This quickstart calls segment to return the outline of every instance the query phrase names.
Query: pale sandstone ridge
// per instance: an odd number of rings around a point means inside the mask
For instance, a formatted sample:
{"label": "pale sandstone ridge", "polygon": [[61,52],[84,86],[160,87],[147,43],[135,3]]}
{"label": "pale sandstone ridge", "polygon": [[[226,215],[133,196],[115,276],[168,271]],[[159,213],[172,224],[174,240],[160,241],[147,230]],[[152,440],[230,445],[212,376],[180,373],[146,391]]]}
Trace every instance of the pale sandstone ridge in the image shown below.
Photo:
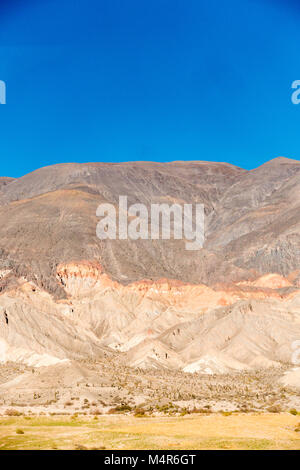
{"label": "pale sandstone ridge", "polygon": [[244,281],[237,284],[240,285],[251,286],[263,288],[278,289],[286,287],[291,287],[293,284],[287,279],[280,275],[276,273],[273,273],[262,276],[254,281]]}
{"label": "pale sandstone ridge", "polygon": [[300,289],[284,290],[292,284],[279,275],[273,274],[248,283],[243,286],[216,289],[203,285],[191,285],[178,281],[163,279],[159,281],[142,280],[125,286],[110,279],[99,262],[86,261],[62,263],[57,267],[57,282],[62,285],[67,294],[67,299],[55,301],[49,293],[23,278],[18,279],[18,287],[0,295],[0,326],[2,362],[17,361],[36,365],[83,358],[99,360],[107,355],[113,357],[117,352],[120,360],[133,367],[179,369],[188,372],[200,372],[208,374],[229,372],[235,370],[248,370],[252,368],[278,366],[282,363],[291,363],[292,343],[300,337]]}

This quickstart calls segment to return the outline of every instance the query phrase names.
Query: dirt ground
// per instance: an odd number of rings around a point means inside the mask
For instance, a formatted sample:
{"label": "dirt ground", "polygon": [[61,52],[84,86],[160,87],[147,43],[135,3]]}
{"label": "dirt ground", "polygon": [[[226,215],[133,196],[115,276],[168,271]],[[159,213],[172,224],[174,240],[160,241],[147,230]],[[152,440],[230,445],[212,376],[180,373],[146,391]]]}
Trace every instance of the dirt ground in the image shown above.
{"label": "dirt ground", "polygon": [[0,450],[17,449],[72,449],[85,450],[98,449],[120,450],[145,449],[153,450],[160,449],[188,450],[203,449],[296,449],[300,450],[300,416],[287,413],[234,413],[229,415],[221,414],[212,414],[206,415],[198,414],[179,417],[139,417],[128,415],[94,416],[82,416],[0,417]]}

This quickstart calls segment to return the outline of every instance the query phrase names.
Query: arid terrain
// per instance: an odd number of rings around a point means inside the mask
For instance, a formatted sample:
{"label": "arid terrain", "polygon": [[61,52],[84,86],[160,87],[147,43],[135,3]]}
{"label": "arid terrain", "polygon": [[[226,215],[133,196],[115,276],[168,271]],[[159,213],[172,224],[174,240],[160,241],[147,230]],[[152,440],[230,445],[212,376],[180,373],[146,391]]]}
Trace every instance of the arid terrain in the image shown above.
{"label": "arid terrain", "polygon": [[294,416],[290,414],[264,414],[253,413],[249,414],[213,415],[196,414],[179,417],[153,417],[149,418],[124,416],[86,417],[74,417],[58,416],[52,417],[0,418],[0,450],[22,449],[49,450],[65,449],[70,450],[127,450],[137,449],[206,450],[220,449],[225,450],[270,450],[274,449],[295,450],[300,448],[300,433],[299,422],[300,416]]}
{"label": "arid terrain", "polygon": [[[87,434],[99,424],[94,417],[104,422],[108,433],[114,433],[116,422],[124,423],[124,433],[140,434],[138,417],[157,423],[176,423],[183,428],[187,448],[227,448],[253,448],[256,437],[258,448],[299,448],[299,436],[293,427],[300,418],[300,332],[300,161],[277,158],[249,172],[229,164],[208,162],[60,164],[40,169],[18,179],[0,178],[0,417],[0,448],[25,445],[26,438],[39,428],[32,425],[34,420],[53,419],[62,414],[63,422],[54,429],[75,434],[63,441],[69,449],[77,445],[112,447],[118,440],[120,448],[163,447],[153,438],[125,441],[118,437],[109,444],[99,429],[99,438],[89,444],[75,436],[80,421]],[[203,203],[205,208],[205,242],[202,250],[185,251],[184,240],[99,240],[96,235],[98,204],[107,202],[117,206],[119,195],[128,195],[128,204],[143,203],[148,207],[152,203]],[[224,428],[224,435],[206,434],[206,425],[215,417]],[[241,418],[248,431],[240,435],[226,426]],[[252,426],[256,418],[268,423],[260,435],[255,436]],[[203,439],[197,444],[191,431],[198,421]],[[55,440],[36,445],[46,449],[56,445]],[[274,430],[281,420],[282,437],[277,437]],[[25,435],[14,435],[17,426],[25,429]],[[185,428],[187,422],[192,423],[191,430]]]}

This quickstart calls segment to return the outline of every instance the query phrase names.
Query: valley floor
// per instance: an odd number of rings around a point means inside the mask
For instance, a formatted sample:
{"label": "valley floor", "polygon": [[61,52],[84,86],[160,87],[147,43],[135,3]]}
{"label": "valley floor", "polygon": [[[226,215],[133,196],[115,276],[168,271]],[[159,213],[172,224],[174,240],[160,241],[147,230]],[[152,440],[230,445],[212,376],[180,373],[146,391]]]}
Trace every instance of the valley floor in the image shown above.
{"label": "valley floor", "polygon": [[129,415],[93,416],[77,416],[4,417],[0,418],[0,450],[42,449],[115,450],[131,450],[144,449],[153,450],[162,449],[185,450],[208,449],[245,449],[249,450],[280,449],[300,449],[300,416],[287,413],[235,413],[226,415],[217,413],[208,415],[198,414],[179,417],[137,417]]}

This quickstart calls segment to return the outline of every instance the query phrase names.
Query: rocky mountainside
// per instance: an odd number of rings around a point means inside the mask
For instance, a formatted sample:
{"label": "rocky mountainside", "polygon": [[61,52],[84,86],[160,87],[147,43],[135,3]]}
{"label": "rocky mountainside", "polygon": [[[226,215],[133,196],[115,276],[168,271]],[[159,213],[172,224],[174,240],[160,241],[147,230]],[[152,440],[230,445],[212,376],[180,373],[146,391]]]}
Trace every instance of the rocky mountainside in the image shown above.
{"label": "rocky mountainside", "polygon": [[[120,163],[62,164],[43,168],[0,187],[0,269],[11,268],[11,281],[22,275],[61,299],[65,294],[55,281],[56,267],[61,262],[89,260],[100,262],[112,279],[125,283],[146,279],[157,280],[161,278],[175,279],[190,283],[213,285],[258,277],[262,274],[273,272],[286,276],[299,269],[299,252],[300,162],[279,157],[252,171],[246,171],[228,164],[204,162],[144,163]],[[96,236],[96,209],[101,202],[118,203],[119,195],[128,195],[128,204],[140,202],[148,206],[152,203],[203,203],[205,207],[205,244],[202,250],[190,252],[184,249],[184,240],[99,240]]]}
{"label": "rocky mountainside", "polygon": [[[111,370],[122,367],[214,375],[285,367],[289,370],[280,380],[286,384],[297,385],[298,369],[293,362],[294,345],[300,338],[300,162],[278,157],[254,170],[247,171],[225,163],[195,162],[151,163],[147,162],[64,164],[43,168],[18,179],[2,178],[0,182],[0,360],[3,364],[22,364],[26,367],[60,367],[82,362],[110,364]],[[205,243],[203,249],[196,251],[185,251],[184,240],[99,240],[96,235],[97,218],[96,209],[101,202],[108,202],[118,206],[119,195],[127,195],[129,204],[142,203],[149,207],[151,203],[203,203],[205,208]]]}

